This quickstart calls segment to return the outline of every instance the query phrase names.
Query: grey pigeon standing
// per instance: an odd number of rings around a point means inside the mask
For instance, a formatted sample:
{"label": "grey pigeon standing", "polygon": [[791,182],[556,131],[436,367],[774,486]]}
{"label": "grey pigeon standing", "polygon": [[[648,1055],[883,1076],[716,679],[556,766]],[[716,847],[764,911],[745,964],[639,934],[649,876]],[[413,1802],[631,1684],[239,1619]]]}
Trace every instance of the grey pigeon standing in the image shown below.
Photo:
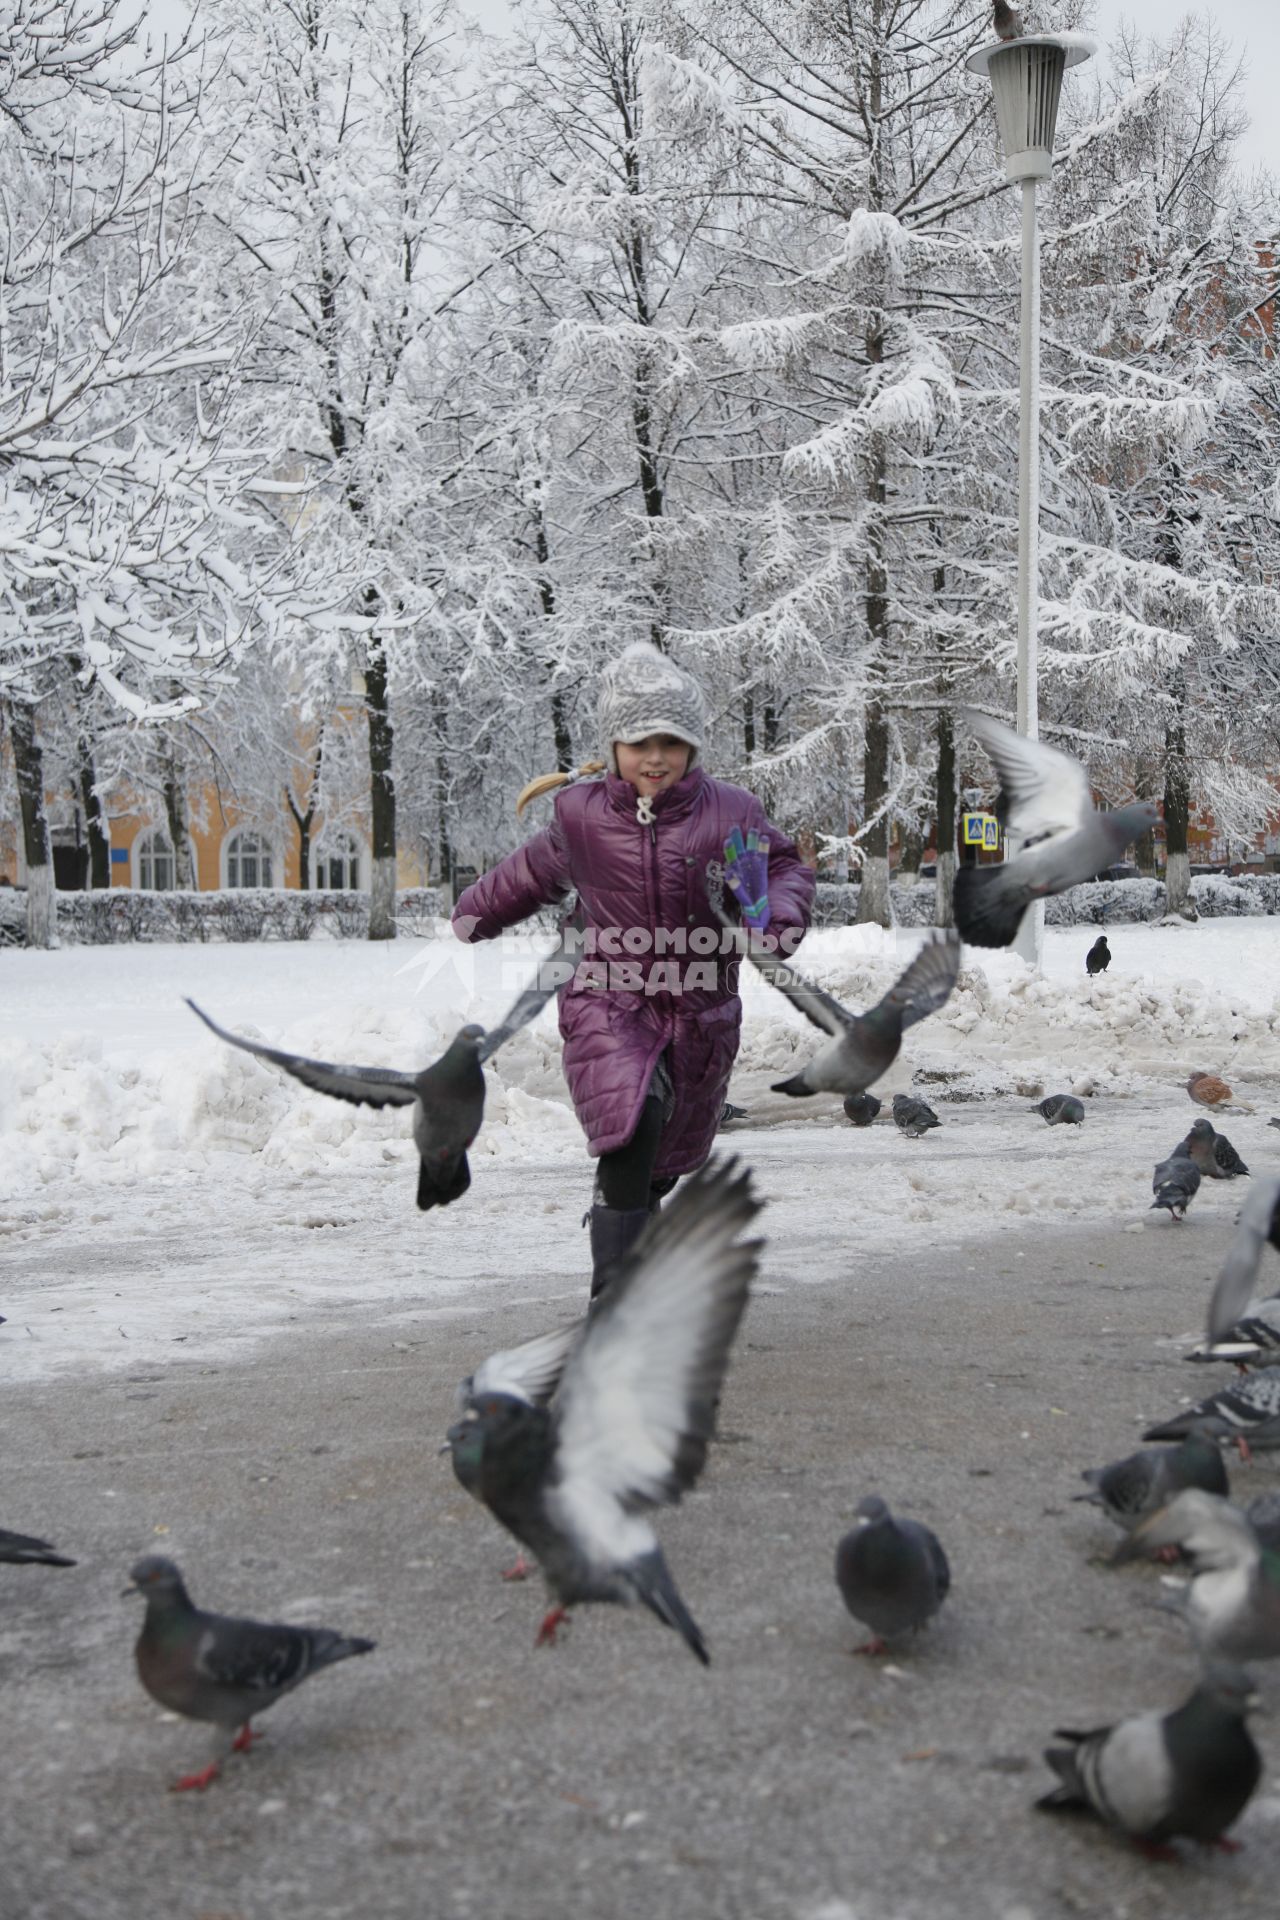
{"label": "grey pigeon standing", "polygon": [[420,1072],[333,1064],[278,1050],[225,1031],[188,998],[187,1004],[214,1033],[230,1044],[277,1065],[310,1088],[355,1104],[380,1108],[388,1105],[413,1106],[413,1135],[420,1159],[417,1204],[422,1211],[451,1204],[471,1186],[467,1152],[483,1120],[485,1085],[481,1062],[485,1029],[473,1023],[462,1028],[442,1057]]}
{"label": "grey pigeon standing", "polygon": [[749,945],[749,957],[758,970],[814,1024],[831,1036],[830,1043],[816,1054],[799,1073],[771,1088],[798,1098],[823,1091],[846,1095],[863,1092],[884,1074],[898,1056],[904,1031],[945,1005],[958,978],[961,949],[959,939],[951,929],[931,935],[888,993],[863,1015],[853,1015],[834,998],[795,971],[783,955],[765,953]]}
{"label": "grey pigeon standing", "polygon": [[846,1095],[843,1101],[843,1110],[847,1119],[856,1127],[863,1128],[870,1127],[882,1109],[882,1102],[875,1096],[868,1093]]}
{"label": "grey pigeon standing", "polygon": [[1155,1197],[1149,1210],[1165,1209],[1175,1223],[1181,1222],[1201,1183],[1200,1169],[1184,1150],[1183,1141],[1167,1159],[1157,1164],[1153,1172],[1152,1187]]}
{"label": "grey pigeon standing", "polygon": [[0,1562],[19,1565],[32,1565],[37,1564],[58,1567],[72,1567],[77,1564],[74,1560],[59,1554],[52,1545],[36,1537],[26,1536],[0,1528]]}
{"label": "grey pigeon standing", "polygon": [[1164,1507],[1179,1492],[1191,1487],[1229,1498],[1230,1488],[1221,1451],[1210,1437],[1195,1431],[1173,1446],[1144,1449],[1102,1468],[1086,1470],[1081,1476],[1090,1486],[1089,1493],[1072,1496],[1075,1500],[1096,1503],[1116,1524],[1129,1531],[1144,1517]]}
{"label": "grey pigeon standing", "polygon": [[1112,1557],[1116,1565],[1165,1547],[1178,1546],[1192,1563],[1191,1580],[1178,1598],[1164,1603],[1182,1615],[1202,1656],[1244,1661],[1280,1657],[1280,1555],[1262,1546],[1244,1513],[1222,1497],[1193,1488],[1177,1494],[1166,1507],[1140,1521]]}
{"label": "grey pigeon standing", "polygon": [[1023,34],[1023,24],[1021,14],[1007,4],[1007,0],[994,0],[994,30],[1001,41],[1015,40]]}
{"label": "grey pigeon standing", "polygon": [[910,1519],[896,1519],[883,1499],[871,1495],[858,1503],[855,1526],[839,1542],[835,1558],[835,1579],[849,1614],[870,1628],[874,1638],[856,1651],[873,1655],[887,1651],[887,1641],[918,1630],[939,1609],[948,1594],[951,1576],[947,1557],[936,1535],[925,1525]]}
{"label": "grey pigeon standing", "polygon": [[1209,1306],[1207,1332],[1210,1346],[1226,1337],[1244,1314],[1253,1293],[1264,1246],[1268,1243],[1280,1252],[1280,1178],[1259,1179],[1241,1211],[1232,1242],[1216,1283]]}
{"label": "grey pigeon standing", "polygon": [[552,1602],[539,1631],[538,1644],[551,1643],[570,1606],[585,1602],[641,1603],[681,1636],[704,1666],[710,1661],[704,1638],[682,1600],[642,1508],[677,1502],[702,1473],[731,1346],[757,1269],[762,1241],[738,1239],[762,1209],[751,1190],[751,1175],[731,1160],[699,1171],[652,1220],[620,1265],[562,1362],[552,1351],[534,1392],[521,1349],[479,1368],[466,1395],[466,1411],[447,1433],[456,1477],[539,1562]]}
{"label": "grey pigeon standing", "polygon": [[904,1135],[911,1138],[920,1138],[929,1130],[940,1126],[941,1122],[930,1106],[920,1099],[900,1093],[893,1096],[892,1114],[895,1124]]}
{"label": "grey pigeon standing", "polygon": [[1186,1360],[1197,1363],[1233,1364],[1245,1372],[1252,1367],[1280,1365],[1280,1295],[1250,1301],[1238,1319],[1225,1329],[1217,1339],[1184,1356]]}
{"label": "grey pigeon standing", "polygon": [[1226,1179],[1249,1175],[1249,1169],[1226,1137],[1216,1131],[1208,1119],[1200,1116],[1193,1124],[1179,1151],[1185,1152],[1195,1163],[1205,1178]]}
{"label": "grey pigeon standing", "polygon": [[1165,1421],[1149,1427],[1142,1435],[1144,1442],[1180,1439],[1195,1426],[1223,1441],[1234,1444],[1242,1459],[1248,1458],[1252,1449],[1280,1447],[1280,1370],[1270,1368],[1239,1379]]}
{"label": "grey pigeon standing", "polygon": [[1085,1109],[1082,1101],[1071,1095],[1060,1094],[1047,1097],[1032,1109],[1040,1114],[1049,1125],[1075,1125],[1083,1123],[1085,1116]]}
{"label": "grey pigeon standing", "polygon": [[[247,1751],[253,1738],[250,1721],[319,1669],[374,1649],[373,1641],[344,1636],[332,1631],[219,1616],[196,1609],[174,1562],[161,1556],[145,1556],[131,1570],[132,1589],[142,1594],[147,1603],[144,1623],[135,1650],[138,1673],[145,1689],[160,1705],[183,1716],[211,1723],[227,1732],[239,1729],[228,1750]],[[173,1791],[205,1788],[220,1771],[221,1756],[203,1769],[173,1782]]]}
{"label": "grey pigeon standing", "polygon": [[956,873],[953,902],[956,926],[965,942],[982,947],[1001,948],[1012,944],[1026,908],[1035,900],[1057,895],[1113,863],[1126,846],[1156,822],[1159,810],[1151,803],[1137,803],[1107,814],[1094,810],[1086,771],[1078,761],[973,710],[964,710],[963,717],[997,766],[1002,790],[996,810],[1003,812],[1009,834],[1021,843],[1021,850],[999,865],[960,867]]}
{"label": "grey pigeon standing", "polygon": [[1105,934],[1100,934],[1087,953],[1085,962],[1087,974],[1092,977],[1107,971],[1112,957]]}
{"label": "grey pigeon standing", "polygon": [[1181,1836],[1208,1845],[1218,1843],[1246,1806],[1261,1777],[1262,1761],[1246,1725],[1246,1715],[1259,1702],[1251,1676],[1226,1662],[1208,1667],[1192,1695],[1175,1711],[1164,1716],[1151,1712],[1089,1731],[1058,1729],[1054,1738],[1071,1742],[1070,1747],[1046,1749],[1044,1758],[1062,1783],[1034,1803],[1043,1811],[1089,1811],[1156,1857],[1174,1857],[1167,1842]]}

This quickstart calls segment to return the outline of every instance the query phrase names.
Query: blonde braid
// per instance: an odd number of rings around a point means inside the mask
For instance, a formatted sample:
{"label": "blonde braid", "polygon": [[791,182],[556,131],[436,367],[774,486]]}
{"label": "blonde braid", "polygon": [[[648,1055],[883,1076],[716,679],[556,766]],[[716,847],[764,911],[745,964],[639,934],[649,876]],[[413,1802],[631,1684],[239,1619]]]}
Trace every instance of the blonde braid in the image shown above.
{"label": "blonde braid", "polygon": [[521,817],[526,807],[540,797],[580,778],[597,774],[605,770],[604,762],[592,761],[584,764],[575,771],[559,771],[536,777],[525,785],[517,799],[515,807],[517,818]]}

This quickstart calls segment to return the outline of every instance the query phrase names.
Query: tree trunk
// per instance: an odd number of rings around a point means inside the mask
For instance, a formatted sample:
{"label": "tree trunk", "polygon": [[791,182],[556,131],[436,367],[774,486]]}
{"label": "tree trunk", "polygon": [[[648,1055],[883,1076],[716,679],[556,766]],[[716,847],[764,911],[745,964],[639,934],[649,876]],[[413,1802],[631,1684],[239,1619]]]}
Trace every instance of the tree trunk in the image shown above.
{"label": "tree trunk", "polygon": [[[872,683],[866,710],[863,789],[864,819],[875,821],[862,840],[861,889],[856,919],[858,923],[874,922],[886,928],[893,926],[888,854],[889,819],[886,806],[889,790],[890,736],[888,717],[879,698],[888,622],[887,579],[883,558],[884,510],[886,495],[887,462],[883,443],[876,443],[867,493],[872,509],[866,566],[864,604]],[[883,358],[883,337],[878,331],[869,333],[867,343],[868,361],[877,365]]]}
{"label": "tree trunk", "polygon": [[924,839],[919,829],[912,827],[903,832],[902,849],[897,876],[901,885],[914,885],[919,877],[919,870],[924,850]]}
{"label": "tree trunk", "polygon": [[937,717],[936,734],[938,749],[936,784],[936,840],[937,858],[935,892],[935,925],[942,927],[954,926],[953,893],[957,861],[956,844],[957,782],[954,719],[950,710],[940,710]]}
{"label": "tree trunk", "polygon": [[[539,596],[544,618],[551,619],[555,612],[555,593],[549,570],[550,558],[540,489],[534,501],[535,545],[539,568]],[[551,712],[557,771],[572,770],[572,739],[568,719],[568,710],[564,691],[556,689],[551,693]],[[447,879],[448,868],[441,869]]]}
{"label": "tree trunk", "polygon": [[455,891],[455,855],[449,823],[448,769],[446,756],[447,734],[447,714],[444,698],[438,686],[432,688],[430,698],[436,747],[437,845],[438,872],[441,884]]}
{"label": "tree trunk", "polygon": [[44,805],[43,757],[35,732],[33,707],[15,697],[8,702],[9,726],[18,788],[27,876],[27,942],[31,948],[52,949],[58,947],[56,901],[52,861]]}
{"label": "tree trunk", "polygon": [[[393,771],[393,729],[389,711],[387,659],[380,639],[370,639],[365,671],[366,709],[368,714],[372,853],[368,939],[388,940],[396,937],[396,813]],[[371,589],[366,595],[366,610],[376,610],[377,596]]]}
{"label": "tree trunk", "polygon": [[105,814],[96,789],[96,778],[91,748],[86,738],[82,736],[79,743],[80,756],[79,781],[86,826],[89,855],[89,885],[91,889],[110,888],[110,847]]}
{"label": "tree trunk", "polygon": [[171,758],[163,785],[163,798],[170,841],[174,852],[174,882],[176,890],[195,891],[195,884],[186,815],[185,784],[175,759]]}
{"label": "tree trunk", "polygon": [[1166,728],[1164,815],[1165,822],[1167,911],[1191,919],[1199,918],[1190,894],[1190,868],[1188,846],[1190,803],[1190,783],[1186,752],[1185,724],[1180,716]]}

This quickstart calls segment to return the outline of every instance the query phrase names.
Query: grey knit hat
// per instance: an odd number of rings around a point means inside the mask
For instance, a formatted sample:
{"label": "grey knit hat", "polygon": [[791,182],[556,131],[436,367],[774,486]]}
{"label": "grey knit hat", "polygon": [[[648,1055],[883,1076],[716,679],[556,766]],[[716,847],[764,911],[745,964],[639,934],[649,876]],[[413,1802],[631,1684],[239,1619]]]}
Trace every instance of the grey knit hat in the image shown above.
{"label": "grey knit hat", "polygon": [[696,681],[653,645],[644,641],[632,643],[602,673],[597,713],[601,753],[613,773],[618,773],[614,743],[635,744],[653,734],[666,733],[686,742],[695,750],[690,764],[703,743],[705,727],[705,698]]}

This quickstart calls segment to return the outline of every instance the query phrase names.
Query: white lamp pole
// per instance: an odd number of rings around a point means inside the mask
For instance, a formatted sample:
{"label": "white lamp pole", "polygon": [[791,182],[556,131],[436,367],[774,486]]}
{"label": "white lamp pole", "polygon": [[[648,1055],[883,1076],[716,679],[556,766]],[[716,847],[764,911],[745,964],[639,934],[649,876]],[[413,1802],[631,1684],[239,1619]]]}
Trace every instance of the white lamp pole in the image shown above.
{"label": "white lamp pole", "polygon": [[[1036,183],[1051,174],[1053,141],[1064,71],[1088,58],[1096,48],[1085,36],[1065,34],[1028,36],[986,47],[969,57],[967,66],[991,79],[1008,180],[1022,183],[1019,454],[1018,478],[1019,518],[1017,597],[1018,613],[1016,722],[1018,733],[1038,738],[1038,561],[1040,363],[1040,283]],[[1014,948],[1029,963],[1039,966],[1043,943],[1044,906],[1038,901],[1024,916]]]}

